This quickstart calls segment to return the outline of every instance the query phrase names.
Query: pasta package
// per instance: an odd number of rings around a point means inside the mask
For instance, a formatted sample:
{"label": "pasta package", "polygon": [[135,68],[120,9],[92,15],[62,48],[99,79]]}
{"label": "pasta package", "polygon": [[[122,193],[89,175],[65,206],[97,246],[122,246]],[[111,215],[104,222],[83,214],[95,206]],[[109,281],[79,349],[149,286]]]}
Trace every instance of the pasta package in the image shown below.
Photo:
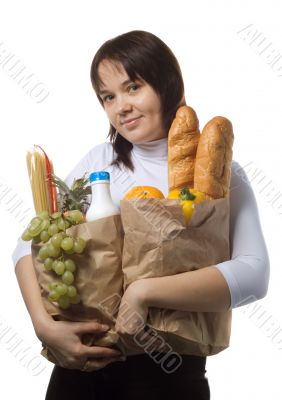
{"label": "pasta package", "polygon": [[51,214],[57,210],[57,201],[56,190],[52,183],[53,165],[44,151],[40,146],[34,145],[33,149],[27,152],[26,160],[27,164],[28,172],[32,193],[35,211],[38,213],[43,211],[47,211]]}

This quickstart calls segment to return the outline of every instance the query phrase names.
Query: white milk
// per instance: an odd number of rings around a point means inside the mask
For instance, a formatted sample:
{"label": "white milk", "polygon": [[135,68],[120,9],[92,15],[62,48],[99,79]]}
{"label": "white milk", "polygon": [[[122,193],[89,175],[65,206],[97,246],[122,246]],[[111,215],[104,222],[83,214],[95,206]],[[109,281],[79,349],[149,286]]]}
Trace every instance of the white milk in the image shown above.
{"label": "white milk", "polygon": [[113,215],[120,214],[119,208],[115,206],[112,200],[110,192],[110,174],[105,171],[96,171],[98,172],[93,172],[89,175],[89,179],[92,189],[92,200],[89,208],[86,214],[86,221],[88,222],[93,221],[97,219],[102,218]]}

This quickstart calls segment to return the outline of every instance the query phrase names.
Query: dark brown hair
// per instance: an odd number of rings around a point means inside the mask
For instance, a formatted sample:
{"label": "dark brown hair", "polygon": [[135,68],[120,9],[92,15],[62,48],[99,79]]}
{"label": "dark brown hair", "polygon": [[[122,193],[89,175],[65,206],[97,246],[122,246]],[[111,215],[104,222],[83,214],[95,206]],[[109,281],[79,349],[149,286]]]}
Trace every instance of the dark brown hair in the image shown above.
{"label": "dark brown hair", "polygon": [[[153,34],[145,31],[138,30],[134,30],[118,36],[105,42],[97,51],[92,62],[90,74],[92,85],[96,93],[98,99],[103,107],[103,102],[99,95],[101,80],[98,74],[98,68],[101,61],[106,60],[121,63],[129,77],[133,81],[140,77],[150,85],[160,97],[161,107],[165,130],[168,131],[177,110],[180,106],[185,104],[184,91],[184,85],[181,70],[178,61],[170,49],[163,41]],[[122,163],[131,170],[134,170],[130,155],[133,145],[119,134],[111,123],[108,136],[118,157],[111,163],[118,166]]]}

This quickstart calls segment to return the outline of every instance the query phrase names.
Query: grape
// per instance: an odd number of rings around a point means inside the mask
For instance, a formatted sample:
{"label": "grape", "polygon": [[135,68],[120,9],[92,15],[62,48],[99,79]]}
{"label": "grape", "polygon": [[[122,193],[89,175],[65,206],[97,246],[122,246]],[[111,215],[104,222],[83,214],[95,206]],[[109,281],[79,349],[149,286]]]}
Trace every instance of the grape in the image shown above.
{"label": "grape", "polygon": [[69,213],[69,215],[70,219],[74,221],[77,224],[83,221],[84,219],[84,217],[81,211],[77,210],[71,210]]}
{"label": "grape", "polygon": [[39,255],[40,259],[44,260],[50,256],[49,251],[47,245],[45,245],[41,247],[39,251]]}
{"label": "grape", "polygon": [[44,265],[46,270],[52,270],[53,260],[52,258],[48,257],[44,260]]}
{"label": "grape", "polygon": [[71,225],[69,221],[68,220],[64,220],[65,224],[65,229],[69,228]]}
{"label": "grape", "polygon": [[80,238],[79,238],[74,242],[74,246],[73,246],[75,253],[79,253],[79,254],[83,252],[86,245],[86,243],[84,239]]}
{"label": "grape", "polygon": [[61,216],[62,215],[61,212],[54,212],[51,216],[52,219],[59,219]]}
{"label": "grape", "polygon": [[42,242],[46,242],[48,241],[50,237],[47,231],[46,230],[42,230],[42,232],[40,234],[40,239]]}
{"label": "grape", "polygon": [[35,218],[32,218],[30,222],[30,226],[37,226],[41,224],[42,222],[42,218],[38,217],[33,217]]}
{"label": "grape", "polygon": [[72,284],[74,280],[74,276],[72,272],[68,271],[65,271],[63,275],[62,276],[62,280],[66,285],[70,285]]}
{"label": "grape", "polygon": [[49,235],[52,236],[56,234],[57,232],[58,234],[59,229],[56,223],[53,223],[49,226],[48,231]]}
{"label": "grape", "polygon": [[33,238],[32,237],[28,231],[27,229],[26,229],[21,236],[22,240],[27,241],[29,241]]}
{"label": "grape", "polygon": [[38,217],[44,220],[46,219],[46,220],[48,219],[49,221],[49,215],[48,211],[42,211],[38,213],[37,216]]}
{"label": "grape", "polygon": [[70,300],[68,296],[66,295],[61,296],[58,300],[59,306],[64,309],[67,309],[68,308],[70,304]]}
{"label": "grape", "polygon": [[74,274],[77,268],[75,263],[71,258],[66,258],[67,254],[80,253],[84,251],[87,242],[82,238],[75,238],[66,234],[66,231],[70,226],[78,224],[84,221],[84,214],[79,210],[71,210],[66,217],[60,212],[56,212],[50,215],[47,211],[40,212],[32,219],[22,235],[22,239],[27,241],[31,240],[35,243],[44,243],[39,250],[38,257],[42,260],[45,270],[60,276],[60,281],[53,281],[48,284],[49,290],[48,299],[52,302],[58,302],[59,306],[64,309],[68,308],[72,304],[78,304],[81,300],[76,287],[73,284],[75,278]]}
{"label": "grape", "polygon": [[55,266],[54,269],[54,270],[57,274],[58,275],[63,275],[65,271],[65,266],[64,262],[60,261],[58,261]]}
{"label": "grape", "polygon": [[57,281],[53,281],[49,283],[48,286],[50,291],[56,289],[58,285],[59,285],[61,284]]}
{"label": "grape", "polygon": [[69,297],[70,303],[73,304],[78,304],[81,300],[80,296],[78,295],[80,294],[77,294],[73,297]]}
{"label": "grape", "polygon": [[66,261],[65,259],[65,266],[66,270],[72,272],[72,273],[75,272],[76,268],[75,262],[72,260],[71,259],[67,259]]}
{"label": "grape", "polygon": [[75,286],[71,286],[73,285],[67,287],[67,293],[68,297],[73,297],[77,295],[77,288],[76,290]]}
{"label": "grape", "polygon": [[70,251],[72,250],[74,245],[74,241],[72,237],[67,237],[63,239],[61,243],[61,247],[63,250]]}
{"label": "grape", "polygon": [[59,298],[60,297],[59,294],[56,289],[52,289],[49,294],[48,299],[52,301],[57,301]]}
{"label": "grape", "polygon": [[51,241],[52,245],[56,248],[60,248],[61,243],[63,239],[63,237],[62,233],[59,232],[59,233],[54,234],[51,239]]}
{"label": "grape", "polygon": [[56,266],[59,261],[58,260],[54,260],[52,266],[53,271],[55,271]]}
{"label": "grape", "polygon": [[50,223],[49,219],[47,220],[48,219],[44,219],[42,222],[42,230],[46,230],[47,231],[50,225]]}
{"label": "grape", "polygon": [[60,295],[60,296],[65,295],[68,291],[68,286],[66,284],[62,283],[61,283],[57,285],[56,290]]}
{"label": "grape", "polygon": [[60,249],[55,247],[54,247],[52,243],[48,243],[47,245],[49,256],[54,257],[58,257],[61,253]]}
{"label": "grape", "polygon": [[60,218],[59,220],[58,218],[57,225],[59,229],[59,230],[64,231],[65,231],[66,227],[65,221],[66,222],[63,218]]}
{"label": "grape", "polygon": [[40,233],[42,229],[42,219],[38,217],[36,217],[32,219],[27,229],[30,236],[34,237],[40,234]]}
{"label": "grape", "polygon": [[38,235],[40,234],[41,230],[40,224],[39,226],[31,226],[28,228],[28,232],[32,238],[33,238]]}
{"label": "grape", "polygon": [[74,249],[70,249],[72,250],[65,250],[63,251],[67,254],[73,254],[74,253]]}

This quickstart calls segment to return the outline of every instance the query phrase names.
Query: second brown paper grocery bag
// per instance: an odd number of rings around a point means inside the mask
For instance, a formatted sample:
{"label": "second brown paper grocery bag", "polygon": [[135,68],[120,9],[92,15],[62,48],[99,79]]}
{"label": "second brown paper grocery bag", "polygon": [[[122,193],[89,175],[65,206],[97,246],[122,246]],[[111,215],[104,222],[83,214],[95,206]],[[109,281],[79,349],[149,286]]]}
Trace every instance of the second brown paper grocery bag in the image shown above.
{"label": "second brown paper grocery bag", "polygon": [[[209,200],[196,204],[192,218],[188,226],[185,226],[181,207],[178,200],[164,199],[139,199],[128,201],[121,200],[121,214],[124,233],[124,241],[122,263],[124,278],[124,288],[137,279],[172,275],[210,266],[230,259],[229,234],[229,197],[221,199]],[[204,356],[215,354],[228,347],[229,343],[231,324],[231,310],[223,312],[188,312],[150,308],[148,323],[173,349],[181,354],[190,354]]]}

